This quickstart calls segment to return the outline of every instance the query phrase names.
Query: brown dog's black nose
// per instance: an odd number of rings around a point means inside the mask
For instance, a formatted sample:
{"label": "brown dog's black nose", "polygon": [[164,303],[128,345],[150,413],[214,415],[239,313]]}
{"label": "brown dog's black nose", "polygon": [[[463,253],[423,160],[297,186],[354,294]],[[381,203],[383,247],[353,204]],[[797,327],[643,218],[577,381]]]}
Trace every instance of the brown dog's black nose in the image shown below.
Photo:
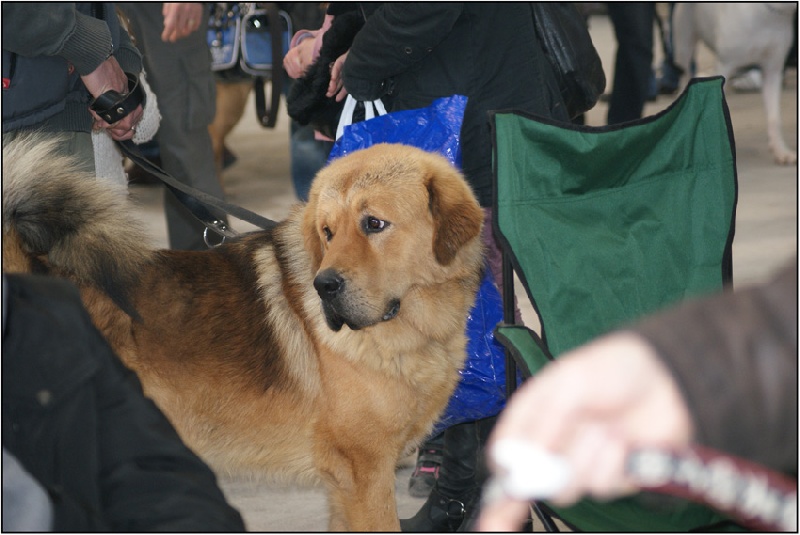
{"label": "brown dog's black nose", "polygon": [[341,291],[345,284],[344,279],[334,269],[327,269],[316,275],[313,285],[322,299],[329,300],[335,298]]}

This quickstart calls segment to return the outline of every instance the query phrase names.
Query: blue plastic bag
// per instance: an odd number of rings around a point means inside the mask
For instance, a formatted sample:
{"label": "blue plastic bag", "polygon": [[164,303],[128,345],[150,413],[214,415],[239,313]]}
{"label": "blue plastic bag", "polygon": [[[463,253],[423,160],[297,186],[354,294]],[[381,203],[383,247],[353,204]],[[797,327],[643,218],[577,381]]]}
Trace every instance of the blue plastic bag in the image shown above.
{"label": "blue plastic bag", "polygon": [[502,345],[494,339],[494,329],[503,318],[501,297],[488,266],[487,266],[472,309],[469,314],[466,329],[468,338],[467,347],[467,358],[464,368],[460,371],[461,379],[444,412],[435,426],[434,434],[450,426],[496,415],[504,407],[506,398],[505,381],[505,354]]}
{"label": "blue plastic bag", "polygon": [[430,106],[422,109],[398,111],[346,126],[342,136],[335,143],[329,155],[329,161],[352,152],[380,143],[396,143],[408,145],[432,152],[436,152],[448,158],[450,162],[460,169],[461,163],[460,131],[467,97],[458,95],[436,99]]}
{"label": "blue plastic bag", "polygon": [[[496,324],[502,320],[502,300],[487,265],[475,304],[469,314],[466,330],[468,338],[466,363],[460,372],[461,379],[444,412],[434,429],[434,433],[456,424],[493,416],[499,413],[505,404],[505,356],[503,348],[494,338],[493,332]],[[426,108],[394,112],[347,126],[332,148],[329,161],[379,143],[399,143],[438,153],[449,159],[456,167],[461,168],[460,132],[467,97],[458,95],[438,99]]]}

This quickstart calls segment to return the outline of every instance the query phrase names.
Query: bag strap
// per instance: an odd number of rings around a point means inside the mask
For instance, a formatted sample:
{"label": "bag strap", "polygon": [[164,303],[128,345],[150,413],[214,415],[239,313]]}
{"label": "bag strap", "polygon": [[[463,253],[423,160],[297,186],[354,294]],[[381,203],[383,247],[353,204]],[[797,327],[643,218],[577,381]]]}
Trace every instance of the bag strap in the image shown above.
{"label": "bag strap", "polygon": [[[346,97],[337,128],[335,139],[337,140],[343,135],[345,126],[350,126],[353,122],[353,118],[358,101],[349,94]],[[372,101],[363,101],[365,116],[364,120],[368,120],[378,116],[385,115],[387,112],[384,105],[380,99]]]}
{"label": "bag strap", "polygon": [[[256,113],[258,122],[266,128],[272,128],[276,125],[281,93],[283,89],[283,49],[282,36],[283,32],[280,15],[277,3],[264,3],[263,8],[267,11],[272,49],[272,72],[269,80],[261,77],[256,77],[254,82]],[[267,109],[266,104],[265,85],[271,83],[271,105]]]}
{"label": "bag strap", "polygon": [[[117,142],[123,154],[147,172],[162,181],[167,188],[191,213],[194,217],[204,224],[207,228],[224,238],[233,237],[239,234],[229,227],[220,214],[229,214],[239,219],[250,223],[262,229],[267,230],[274,228],[277,223],[236,205],[231,204],[180,182],[144,157],[136,146],[131,140]],[[211,246],[208,242],[206,230],[206,244]]]}

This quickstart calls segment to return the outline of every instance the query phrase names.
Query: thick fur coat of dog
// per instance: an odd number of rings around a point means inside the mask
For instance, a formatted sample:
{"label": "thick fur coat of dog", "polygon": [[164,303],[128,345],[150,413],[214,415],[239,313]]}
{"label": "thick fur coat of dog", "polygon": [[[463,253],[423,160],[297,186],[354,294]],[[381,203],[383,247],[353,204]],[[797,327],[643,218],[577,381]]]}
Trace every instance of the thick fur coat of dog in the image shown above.
{"label": "thick fur coat of dog", "polygon": [[[674,61],[685,73],[689,73],[696,44],[701,41],[716,54],[717,62],[716,73],[728,79],[741,68],[751,65],[760,65],[763,77],[762,95],[767,119],[767,133],[770,150],[778,164],[797,164],[797,151],[787,148],[782,133],[780,103],[784,64],[793,39],[793,23],[797,16],[797,3],[701,3],[685,2],[676,5],[672,20]],[[688,82],[688,75],[682,78],[682,90]]]}
{"label": "thick fur coat of dog", "polygon": [[3,148],[3,265],[5,271],[48,273],[75,281],[95,322],[124,362],[138,373],[146,392],[173,422],[183,439],[218,472],[261,474],[322,483],[328,488],[331,530],[399,530],[394,492],[397,460],[428,433],[455,388],[465,357],[465,324],[483,269],[481,238],[482,211],[463,177],[444,158],[402,145],[379,145],[339,159],[320,171],[312,187],[308,204],[298,206],[274,230],[249,233],[206,252],[152,250],[136,226],[124,191],[75,170],[71,158],[55,155],[54,144],[31,138],[9,144]]}

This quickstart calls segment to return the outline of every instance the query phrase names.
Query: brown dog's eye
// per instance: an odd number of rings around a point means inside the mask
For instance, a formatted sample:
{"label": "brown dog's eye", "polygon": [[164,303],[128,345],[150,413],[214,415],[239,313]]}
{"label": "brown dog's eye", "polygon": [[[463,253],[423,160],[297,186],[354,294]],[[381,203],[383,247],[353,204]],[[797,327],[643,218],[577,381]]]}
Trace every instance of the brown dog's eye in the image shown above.
{"label": "brown dog's eye", "polygon": [[385,220],[381,220],[371,216],[367,216],[364,221],[364,228],[367,233],[375,233],[380,232],[384,230],[388,224]]}
{"label": "brown dog's eye", "polygon": [[326,226],[322,229],[326,239],[326,241],[330,241],[332,239],[333,235],[333,234],[329,228],[329,227]]}

